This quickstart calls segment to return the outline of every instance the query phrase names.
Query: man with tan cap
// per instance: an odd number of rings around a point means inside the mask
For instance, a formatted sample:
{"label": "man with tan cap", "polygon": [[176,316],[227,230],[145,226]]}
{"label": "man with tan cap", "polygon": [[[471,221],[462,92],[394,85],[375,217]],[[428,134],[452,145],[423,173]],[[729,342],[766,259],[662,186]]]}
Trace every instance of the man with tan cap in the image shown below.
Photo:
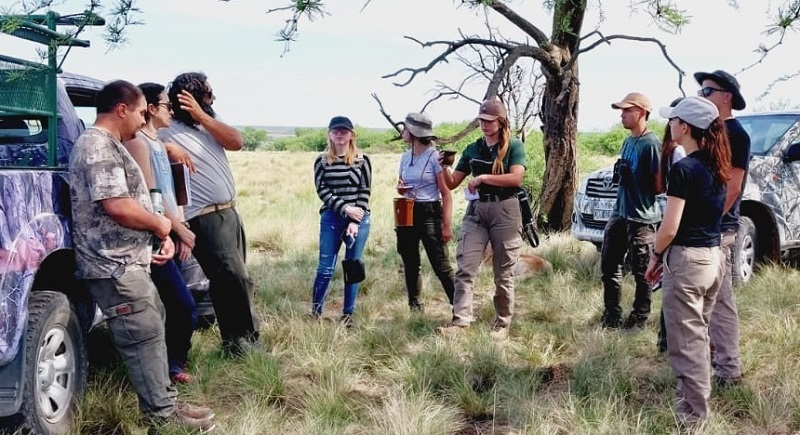
{"label": "man with tan cap", "polygon": [[[619,185],[615,207],[605,228],[601,257],[601,266],[605,308],[602,321],[603,328],[642,328],[649,315],[651,303],[651,287],[644,277],[657,225],[661,218],[660,209],[656,201],[656,184],[660,154],[660,139],[646,127],[652,105],[643,94],[633,92],[627,95],[622,101],[611,104],[612,108],[621,110],[621,123],[631,134],[623,141],[621,156],[615,165],[613,182]],[[627,251],[636,286],[632,312],[623,324],[621,307],[622,267]]]}
{"label": "man with tan cap", "polygon": [[727,193],[721,227],[722,231],[723,279],[709,323],[712,365],[715,371],[715,381],[720,387],[738,383],[741,378],[741,364],[739,348],[739,320],[732,289],[733,285],[732,275],[736,234],[739,226],[740,204],[746,180],[750,157],[750,137],[739,122],[733,117],[732,110],[743,110],[747,105],[741,93],[739,84],[734,76],[722,70],[717,70],[712,72],[698,72],[693,75],[700,87],[698,95],[711,101],[719,110],[720,118],[724,121],[731,148],[731,176],[727,184]]}

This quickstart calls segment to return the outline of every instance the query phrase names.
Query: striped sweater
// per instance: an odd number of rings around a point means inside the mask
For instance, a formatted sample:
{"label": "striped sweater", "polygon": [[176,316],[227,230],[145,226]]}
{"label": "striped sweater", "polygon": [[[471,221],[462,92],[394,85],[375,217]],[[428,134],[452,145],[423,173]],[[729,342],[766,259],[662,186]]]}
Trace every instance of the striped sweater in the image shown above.
{"label": "striped sweater", "polygon": [[345,217],[344,207],[348,205],[357,206],[368,212],[371,189],[372,172],[370,159],[366,154],[360,154],[351,165],[345,164],[343,159],[338,158],[330,165],[327,161],[327,153],[321,153],[314,161],[314,174],[317,194],[322,201],[321,211],[329,209]]}

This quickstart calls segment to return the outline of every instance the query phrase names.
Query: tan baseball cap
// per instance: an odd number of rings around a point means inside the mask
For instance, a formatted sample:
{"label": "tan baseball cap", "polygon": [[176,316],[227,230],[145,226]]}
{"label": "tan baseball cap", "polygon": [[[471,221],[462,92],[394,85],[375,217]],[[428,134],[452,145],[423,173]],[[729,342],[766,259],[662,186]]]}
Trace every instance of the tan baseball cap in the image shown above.
{"label": "tan baseball cap", "polygon": [[633,107],[638,107],[648,112],[652,112],[652,107],[650,102],[648,98],[642,94],[636,92],[632,92],[625,96],[620,102],[612,103],[611,106],[614,109],[623,109]]}

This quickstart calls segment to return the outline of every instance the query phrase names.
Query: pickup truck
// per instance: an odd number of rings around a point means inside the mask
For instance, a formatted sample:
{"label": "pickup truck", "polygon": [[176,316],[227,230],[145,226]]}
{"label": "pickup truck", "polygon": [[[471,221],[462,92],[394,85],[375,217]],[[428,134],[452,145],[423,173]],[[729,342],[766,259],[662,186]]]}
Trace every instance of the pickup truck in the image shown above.
{"label": "pickup truck", "polygon": [[[800,110],[787,110],[744,115],[736,117],[751,137],[751,152],[750,165],[742,200],[740,224],[734,254],[734,277],[739,283],[749,280],[758,264],[769,261],[776,263],[800,248],[800,163]],[[616,201],[617,187],[612,181],[613,168],[609,167],[591,173],[583,178],[575,197],[572,218],[572,234],[576,239],[591,242],[600,248],[603,240],[603,230]],[[662,207],[665,201],[661,198]]]}

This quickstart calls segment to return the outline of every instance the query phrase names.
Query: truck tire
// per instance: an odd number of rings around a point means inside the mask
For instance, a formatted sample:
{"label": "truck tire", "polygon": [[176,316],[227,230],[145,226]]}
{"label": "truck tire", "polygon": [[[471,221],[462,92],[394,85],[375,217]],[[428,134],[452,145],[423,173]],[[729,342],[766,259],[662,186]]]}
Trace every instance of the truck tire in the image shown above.
{"label": "truck tire", "polygon": [[733,255],[733,267],[732,274],[734,283],[745,283],[750,280],[753,274],[757,259],[758,250],[757,241],[757,230],[753,220],[746,216],[739,217],[739,228],[737,232]]}
{"label": "truck tire", "polygon": [[63,435],[69,431],[78,401],[86,388],[88,365],[88,358],[85,340],[78,318],[65,295],[50,291],[39,291],[31,294],[28,304],[28,323],[26,337],[26,353],[23,402],[21,411],[24,419],[24,427],[33,434],[52,435]]}

